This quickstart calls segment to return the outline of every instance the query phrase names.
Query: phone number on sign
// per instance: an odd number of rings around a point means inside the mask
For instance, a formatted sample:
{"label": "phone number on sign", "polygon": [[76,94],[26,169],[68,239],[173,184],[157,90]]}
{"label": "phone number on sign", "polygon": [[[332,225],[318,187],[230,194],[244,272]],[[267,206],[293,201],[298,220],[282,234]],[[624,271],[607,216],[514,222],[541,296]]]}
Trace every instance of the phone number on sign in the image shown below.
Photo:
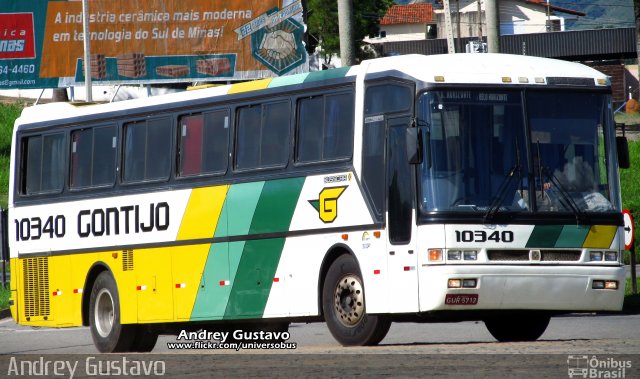
{"label": "phone number on sign", "polygon": [[9,73],[14,74],[30,74],[35,73],[35,64],[24,64],[20,65],[16,65],[10,66],[4,65],[0,65],[0,75],[8,75]]}

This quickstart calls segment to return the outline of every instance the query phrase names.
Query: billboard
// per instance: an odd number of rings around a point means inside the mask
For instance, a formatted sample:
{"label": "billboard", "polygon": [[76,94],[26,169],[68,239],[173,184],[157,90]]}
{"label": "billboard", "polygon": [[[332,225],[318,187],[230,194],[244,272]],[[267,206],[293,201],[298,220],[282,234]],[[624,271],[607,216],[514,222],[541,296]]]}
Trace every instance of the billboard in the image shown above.
{"label": "billboard", "polygon": [[84,84],[83,44],[86,37],[90,42],[90,73],[94,84],[151,83],[224,80],[248,80],[308,71],[308,57],[303,44],[304,26],[302,22],[302,5],[300,0],[90,0],[88,4],[89,32],[84,36],[82,1],[5,0],[0,3],[0,89],[27,88],[44,88]]}

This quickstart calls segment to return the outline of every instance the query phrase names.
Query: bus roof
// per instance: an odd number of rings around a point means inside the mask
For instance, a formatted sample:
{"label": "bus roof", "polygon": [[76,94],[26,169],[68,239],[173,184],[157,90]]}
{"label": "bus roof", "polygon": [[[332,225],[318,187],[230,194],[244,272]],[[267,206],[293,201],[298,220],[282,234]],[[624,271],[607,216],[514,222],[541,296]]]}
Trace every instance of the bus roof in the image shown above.
{"label": "bus roof", "polygon": [[105,104],[68,103],[49,103],[25,108],[15,125],[25,125],[106,113],[131,110],[147,107],[167,105],[174,103],[248,92],[264,89],[304,84],[348,77],[380,74],[386,72],[400,73],[428,83],[471,84],[493,84],[497,85],[512,84],[546,85],[548,78],[565,78],[590,79],[594,85],[606,86],[610,84],[607,76],[587,66],[577,63],[545,58],[503,54],[476,54],[415,55],[404,55],[367,60],[356,66],[240,83],[139,99],[129,100]]}

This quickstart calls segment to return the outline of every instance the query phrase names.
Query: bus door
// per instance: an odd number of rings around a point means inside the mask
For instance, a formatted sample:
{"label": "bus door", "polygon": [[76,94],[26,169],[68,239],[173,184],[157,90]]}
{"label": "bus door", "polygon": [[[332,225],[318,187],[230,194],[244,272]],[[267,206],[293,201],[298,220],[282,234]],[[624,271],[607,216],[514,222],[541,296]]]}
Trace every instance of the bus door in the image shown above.
{"label": "bus door", "polygon": [[387,232],[387,261],[390,309],[394,312],[414,312],[418,310],[418,264],[416,244],[416,224],[413,211],[415,194],[415,186],[414,171],[407,158],[406,137],[406,131],[411,122],[411,115],[403,115],[387,118]]}

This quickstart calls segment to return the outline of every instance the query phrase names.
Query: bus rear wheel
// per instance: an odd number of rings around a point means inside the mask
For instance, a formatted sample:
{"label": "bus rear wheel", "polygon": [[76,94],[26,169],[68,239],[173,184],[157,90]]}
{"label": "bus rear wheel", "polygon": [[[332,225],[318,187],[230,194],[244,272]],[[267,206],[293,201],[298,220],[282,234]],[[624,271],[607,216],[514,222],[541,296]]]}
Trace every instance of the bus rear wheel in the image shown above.
{"label": "bus rear wheel", "polygon": [[500,342],[518,342],[535,341],[544,333],[550,321],[550,315],[536,314],[531,315],[523,314],[513,315],[501,317],[494,317],[484,320],[485,325],[492,336]]}
{"label": "bus rear wheel", "polygon": [[363,283],[357,261],[350,255],[345,254],[337,258],[330,267],[325,278],[322,294],[322,304],[325,321],[333,337],[344,346],[355,346],[376,345],[386,336],[391,324],[390,320],[384,316],[367,314],[366,310]]}
{"label": "bus rear wheel", "polygon": [[111,273],[107,271],[103,271],[96,279],[93,286],[90,298],[89,316],[91,333],[94,344],[99,351],[103,353],[118,352],[125,352],[130,351],[136,334],[135,326],[123,325],[120,322],[120,308],[119,297],[116,283]]}

